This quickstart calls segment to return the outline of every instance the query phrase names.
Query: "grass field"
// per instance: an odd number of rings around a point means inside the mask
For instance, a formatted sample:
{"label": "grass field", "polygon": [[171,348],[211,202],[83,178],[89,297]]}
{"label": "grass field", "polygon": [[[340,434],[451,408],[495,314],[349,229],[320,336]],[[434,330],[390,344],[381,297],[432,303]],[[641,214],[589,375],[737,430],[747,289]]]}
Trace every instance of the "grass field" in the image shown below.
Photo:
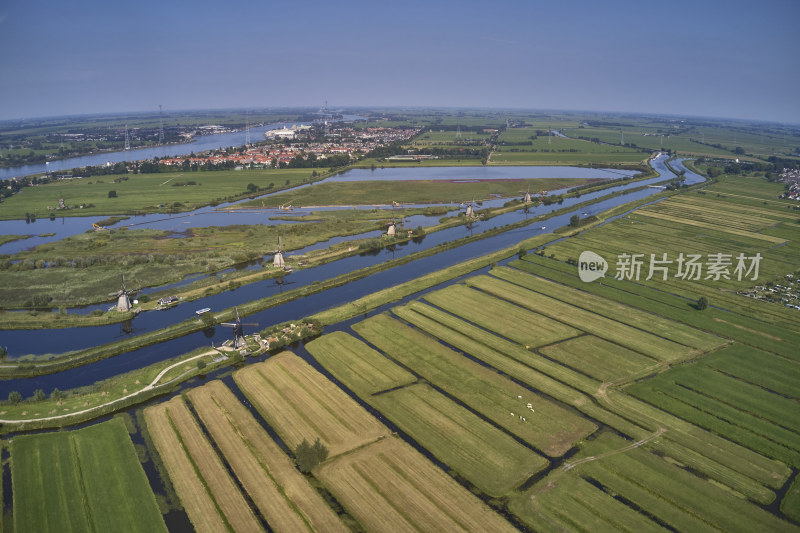
{"label": "grass field", "polygon": [[233,394],[221,381],[213,381],[201,387],[191,390],[188,395],[198,415],[235,474],[273,531],[295,532],[300,531],[349,531],[306,479],[296,468],[292,460],[284,453]]}
{"label": "grass field", "polygon": [[14,504],[14,530],[18,532],[117,531],[167,531],[153,494],[122,419],[115,419],[72,432],[46,433],[13,437],[11,441],[12,477]]}
{"label": "grass field", "polygon": [[334,182],[317,184],[298,193],[291,191],[239,204],[240,208],[255,207],[277,207],[284,204],[291,204],[300,207],[336,205],[391,205],[392,201],[403,203],[458,203],[472,200],[473,196],[477,200],[487,199],[492,195],[503,197],[522,197],[529,188],[532,194],[545,190],[554,190],[578,186],[590,182],[584,178],[543,178],[537,179],[503,180],[489,180],[477,182],[456,182],[445,180],[383,181]]}
{"label": "grass field", "polygon": [[[578,335],[580,331],[527,309],[509,303],[481,292],[472,290],[462,285],[455,285],[426,295],[424,299],[437,306],[478,325],[525,346],[541,346]],[[536,328],[531,328],[529,324],[535,324]],[[504,317],[501,322],[497,317]]]}
{"label": "grass field", "polygon": [[[171,209],[192,210],[215,201],[224,202],[230,198],[250,195],[247,187],[251,183],[267,192],[271,183],[275,189],[303,183],[310,178],[311,169],[184,172],[179,171],[148,174],[107,175],[58,181],[43,185],[27,187],[22,192],[4,200],[0,219],[24,219],[27,212],[36,214],[38,218],[45,218],[52,210],[60,216],[116,215],[135,212],[167,212]],[[55,211],[60,198],[63,198],[69,210]],[[173,186],[174,183],[187,183],[193,180],[197,185]],[[109,194],[113,190],[118,195],[110,199]]]}
{"label": "grass field", "polygon": [[294,450],[305,438],[311,444],[318,438],[328,448],[331,458],[390,434],[389,430],[368,413],[345,393],[299,357],[289,352],[283,352],[270,358],[265,362],[249,366],[234,373],[234,379],[261,414],[275,429],[289,447]]}
{"label": "grass field", "polygon": [[[586,444],[581,452],[572,459],[570,469],[558,469],[511,503],[511,510],[536,529],[609,529],[626,531],[659,530],[665,526],[681,531],[752,531],[756,530],[793,531],[797,528],[756,506],[650,452],[646,445],[639,447],[609,434],[603,434],[600,438]],[[626,504],[620,507],[608,501],[609,494],[615,496],[617,501]]]}
{"label": "grass field", "polygon": [[411,384],[417,380],[415,376],[365,344],[344,332],[332,332],[310,342],[306,346],[309,352],[327,369],[343,383],[360,397],[366,397],[379,392]]}
{"label": "grass field", "polygon": [[549,465],[549,461],[522,445],[510,436],[426,385],[413,385],[371,397],[367,400],[424,447],[484,492],[493,496],[503,496],[531,476]]}
{"label": "grass field", "polygon": [[144,413],[148,429],[175,489],[191,522],[198,531],[264,531],[260,523],[201,429],[182,398],[176,397],[171,400],[146,409]]}
{"label": "grass field", "polygon": [[382,532],[451,531],[500,532],[517,530],[513,526],[408,445],[396,438],[386,438],[327,462],[315,471],[346,509],[357,518],[367,531]]}
{"label": "grass field", "polygon": [[[593,432],[597,427],[584,418],[479,364],[470,360],[440,344],[436,340],[405,325],[383,313],[354,325],[355,331],[387,355],[403,364],[469,407],[550,456],[561,456],[578,440]],[[528,403],[533,404],[535,411],[526,416]],[[522,420],[519,415],[525,416],[526,420]]]}
{"label": "grass field", "polygon": [[535,309],[547,316],[587,332],[629,348],[649,357],[661,360],[675,360],[685,358],[695,353],[690,348],[637,329],[622,323],[564,303],[552,298],[489,276],[479,276],[469,279],[468,286],[487,292],[495,297],[504,299],[529,309]]}

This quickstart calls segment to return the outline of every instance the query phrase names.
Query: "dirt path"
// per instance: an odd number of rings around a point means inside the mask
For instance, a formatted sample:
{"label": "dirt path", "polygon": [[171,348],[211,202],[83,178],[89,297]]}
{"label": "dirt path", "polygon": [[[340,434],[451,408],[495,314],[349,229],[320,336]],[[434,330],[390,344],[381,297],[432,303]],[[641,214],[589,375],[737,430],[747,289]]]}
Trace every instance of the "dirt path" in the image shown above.
{"label": "dirt path", "polygon": [[108,402],[82,410],[55,416],[14,420],[10,420],[0,419],[0,423],[7,424],[15,424],[36,421],[48,421],[62,419],[91,412],[136,396],[151,390],[156,387],[161,378],[172,369],[191,361],[205,356],[218,354],[217,350],[211,350],[173,364],[162,370],[148,385],[137,391]]}

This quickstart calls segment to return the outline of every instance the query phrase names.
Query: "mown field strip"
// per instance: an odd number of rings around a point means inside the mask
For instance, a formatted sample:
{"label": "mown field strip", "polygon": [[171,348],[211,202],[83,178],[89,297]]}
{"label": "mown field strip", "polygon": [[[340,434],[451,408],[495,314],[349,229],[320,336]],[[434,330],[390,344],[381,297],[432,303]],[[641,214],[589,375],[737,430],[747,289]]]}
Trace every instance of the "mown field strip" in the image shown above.
{"label": "mown field strip", "polygon": [[648,431],[608,410],[601,408],[589,396],[601,390],[599,382],[562,365],[551,361],[507,340],[503,339],[440,310],[419,302],[412,302],[406,306],[393,308],[393,312],[406,321],[491,366],[549,396],[574,407],[593,419],[606,424],[633,438],[643,438]]}
{"label": "mown field strip", "polygon": [[[580,331],[563,323],[552,320],[539,313],[475,291],[466,290],[462,285],[450,285],[452,286],[426,294],[424,299],[457,315],[463,317],[476,324],[523,345],[537,347],[578,335]],[[537,327],[530,327],[533,323]]]}
{"label": "mown field strip", "polygon": [[726,344],[726,340],[719,337],[677,322],[596,295],[544,279],[525,272],[507,267],[499,267],[491,270],[490,275],[573,305],[614,320],[657,335],[681,344],[707,351]]}
{"label": "mown field strip", "polygon": [[[467,281],[468,285],[527,308],[536,309],[547,316],[582,329],[582,330],[662,361],[673,361],[683,359],[694,354],[693,349],[668,340],[562,302],[558,300],[489,276],[476,276]],[[468,298],[467,288],[461,289],[461,293]]]}
{"label": "mown field strip", "polygon": [[632,533],[645,532],[663,532],[667,530],[630,507],[620,502],[611,495],[596,487],[577,475],[549,476],[537,486],[546,485],[546,489],[540,489],[531,495],[529,490],[524,496],[515,498],[509,505],[510,510],[536,531],[623,531]]}
{"label": "mown field strip", "polygon": [[662,383],[653,383],[649,380],[628,388],[628,391],[636,397],[690,422],[747,447],[761,454],[795,466],[800,465],[800,454],[797,449],[798,445],[798,438],[797,434],[776,426],[767,421],[687,389]]}
{"label": "mown field strip", "polygon": [[[784,463],[764,456],[749,448],[713,433],[702,427],[636,398],[620,392],[608,390],[603,403],[620,415],[639,421],[652,430],[662,427],[670,430],[663,436],[666,440],[678,443],[685,447],[712,458],[717,462],[766,486],[779,488],[792,472]],[[750,489],[755,491],[756,487]]]}
{"label": "mown field strip", "polygon": [[176,397],[168,401],[145,409],[145,416],[150,434],[166,467],[176,491],[193,525],[200,531],[262,531],[260,524],[214,450],[206,439],[182,398]]}
{"label": "mown field strip", "polygon": [[369,402],[440,460],[451,467],[481,490],[492,496],[503,496],[531,476],[549,466],[549,461],[519,443],[508,435],[426,385],[413,385],[369,398]]}
{"label": "mown field strip", "polygon": [[717,221],[712,222],[688,219],[684,216],[677,214],[673,214],[655,211],[647,211],[643,212],[639,212],[640,216],[644,216],[657,219],[666,220],[701,228],[717,230],[721,230],[734,235],[765,241],[774,244],[781,244],[787,241],[786,239],[769,235],[754,232],[747,229],[732,227],[727,225],[723,226]]}
{"label": "mown field strip", "polygon": [[669,200],[678,205],[687,205],[698,206],[718,211],[723,208],[727,212],[733,209],[739,214],[750,214],[766,218],[771,218],[777,220],[793,221],[797,218],[790,213],[784,212],[786,208],[779,210],[773,207],[764,207],[762,201],[754,199],[759,204],[746,204],[736,203],[735,207],[730,205],[732,203],[729,199],[722,200],[715,198],[710,199],[706,198],[702,195],[682,195]]}
{"label": "mown field strip", "polygon": [[[576,468],[579,474],[588,475],[637,504],[646,503],[640,506],[680,530],[693,531],[704,530],[707,525],[723,531],[796,531],[796,527],[753,504],[742,499],[670,463],[642,448],[638,448],[581,464]],[[678,510],[692,517],[694,524],[673,522]],[[651,497],[645,502],[640,498],[645,492],[658,498],[655,502]],[[617,446],[623,446],[625,442],[617,439]]]}
{"label": "mown field strip", "polygon": [[800,438],[800,405],[796,400],[783,397],[737,379],[712,370],[705,365],[705,360],[691,367],[682,367],[676,368],[665,374],[677,385],[689,389],[766,420],[799,434]]}
{"label": "mown field strip", "polygon": [[625,379],[632,375],[640,374],[648,369],[655,370],[656,364],[654,360],[615,344],[591,335],[587,335],[538,349],[541,353],[570,367],[604,382]]}
{"label": "mown field strip", "polygon": [[145,532],[167,531],[155,499],[122,419],[113,419],[75,431],[18,436],[11,440],[12,473],[15,531],[22,532],[118,531]]}
{"label": "mown field strip", "polygon": [[[540,396],[487,368],[442,345],[432,338],[382,313],[353,326],[356,332],[379,349],[484,416],[516,435],[547,455],[556,456],[562,455],[578,440],[594,431],[597,427],[586,419]],[[533,404],[534,413],[528,410],[527,403]]]}
{"label": "mown field strip", "polygon": [[282,352],[261,363],[251,365],[234,373],[234,379],[261,414],[276,430],[287,445],[294,449],[304,440],[312,443],[318,438],[328,448],[331,458],[389,434],[389,430],[339,388],[304,361],[290,352]]}
{"label": "mown field strip", "polygon": [[199,416],[245,489],[267,521],[271,529],[276,532],[317,531],[348,531],[336,515],[297,469],[291,459],[284,453],[233,394],[221,381],[213,381],[203,386],[190,390],[188,395]]}
{"label": "mown field strip", "polygon": [[396,438],[386,438],[355,451],[326,462],[318,468],[317,474],[349,512],[370,532],[466,531],[485,532],[517,531],[514,527],[408,445]]}
{"label": "mown field strip", "polygon": [[743,381],[748,382],[790,398],[800,399],[800,363],[739,344],[737,344],[711,355],[703,361],[704,365],[735,377]]}
{"label": "mown field strip", "polygon": [[509,266],[636,308],[648,311],[658,305],[659,315],[693,327],[783,355],[793,359],[799,359],[795,345],[800,345],[800,335],[795,317],[780,306],[759,302],[733,294],[717,291],[711,297],[722,306],[737,311],[732,313],[710,308],[701,314],[689,305],[689,301],[680,295],[683,291],[672,285],[666,288],[667,292],[634,282],[617,280],[612,276],[604,277],[602,283],[583,283],[577,276],[577,267],[533,254],[527,254],[524,261],[514,261]]}
{"label": "mown field strip", "polygon": [[306,345],[307,350],[327,369],[358,396],[364,398],[378,392],[410,384],[416,381],[415,376],[354,337],[344,332],[332,332],[312,341]]}

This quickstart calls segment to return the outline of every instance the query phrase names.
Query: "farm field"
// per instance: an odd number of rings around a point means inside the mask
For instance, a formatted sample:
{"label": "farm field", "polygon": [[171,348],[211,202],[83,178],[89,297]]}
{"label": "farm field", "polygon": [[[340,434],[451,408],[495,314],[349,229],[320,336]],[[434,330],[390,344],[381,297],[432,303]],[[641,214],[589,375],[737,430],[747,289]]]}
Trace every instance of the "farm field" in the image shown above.
{"label": "farm field", "polygon": [[11,446],[14,512],[14,530],[19,532],[114,531],[167,531],[156,502],[122,419],[112,420],[75,431],[16,436],[11,441]]}
{"label": "farm field", "polygon": [[349,531],[301,473],[297,471],[294,463],[279,447],[226,386],[220,381],[214,381],[190,391],[188,395],[199,417],[245,490],[273,531]]}
{"label": "farm field", "polygon": [[[412,375],[360,341],[342,332],[336,332],[312,341],[308,346],[309,352],[339,380],[386,416],[424,447],[487,494],[501,496],[532,475],[548,465],[548,461],[479,417],[426,385],[385,381],[382,387],[375,387],[369,378],[369,368],[373,364],[378,378],[387,376],[388,372],[397,372],[416,380]],[[355,371],[344,361],[353,361],[359,368]]]}
{"label": "farm field", "polygon": [[[271,170],[184,172],[180,171],[149,174],[135,174],[95,176],[58,181],[35,187],[27,187],[24,194],[18,194],[4,200],[0,220],[25,219],[26,213],[34,213],[40,218],[46,217],[57,206],[60,197],[70,209],[58,212],[58,216],[117,215],[132,212],[166,212],[170,209],[192,210],[215,200],[224,201],[230,198],[250,195],[247,186],[251,183],[267,192],[271,184],[276,188],[300,184],[310,178],[311,169],[281,169]],[[116,191],[117,197],[108,197],[111,190]]]}
{"label": "farm field", "polygon": [[367,530],[376,532],[451,531],[500,532],[517,530],[513,526],[408,445],[396,438],[385,438],[348,454],[329,460],[317,468],[317,474],[347,509]]}
{"label": "farm field", "polygon": [[463,182],[439,180],[387,181],[380,180],[370,181],[321,183],[303,190],[302,194],[290,191],[237,204],[237,208],[274,208],[287,203],[302,207],[341,205],[349,206],[390,205],[392,201],[403,203],[452,203],[456,204],[473,199],[479,200],[487,199],[492,195],[503,197],[523,196],[529,187],[531,194],[545,190],[554,190],[573,187],[592,182],[584,178],[540,178],[542,179],[494,180]]}
{"label": "farm field", "polygon": [[510,436],[426,385],[420,384],[402,388],[371,397],[367,400],[424,447],[484,492],[493,496],[502,496],[548,465],[549,461],[518,442]]}
{"label": "farm field", "polygon": [[144,414],[148,429],[177,494],[191,522],[198,531],[222,531],[228,529],[239,531],[264,531],[263,527],[255,515],[189,409],[182,397],[177,397],[144,410]]}
{"label": "farm field", "polygon": [[[511,503],[511,510],[536,529],[549,529],[563,527],[569,530],[601,527],[624,531],[659,530],[664,526],[680,531],[753,531],[757,530],[796,531],[797,527],[709,482],[650,452],[646,446],[634,446],[629,442],[607,433],[586,444],[581,452],[569,464],[570,468],[557,470]],[[617,501],[631,502],[615,513],[611,514],[607,494],[617,495]],[[645,509],[646,513],[631,513],[630,509]]]}
{"label": "farm field", "polygon": [[304,361],[290,352],[282,352],[261,363],[251,365],[234,373],[235,381],[264,418],[272,425],[283,440],[292,450],[305,439],[311,444],[318,438],[328,449],[333,457],[374,441],[389,434],[389,430],[368,413],[345,393]]}
{"label": "farm field", "polygon": [[[480,414],[527,442],[548,456],[560,456],[572,447],[576,441],[593,432],[597,427],[591,422],[548,399],[537,394],[439,344],[433,339],[382,313],[352,326],[357,333],[385,354],[412,369],[419,375]],[[536,412],[522,421],[517,415],[525,413],[527,403],[535,404]]]}

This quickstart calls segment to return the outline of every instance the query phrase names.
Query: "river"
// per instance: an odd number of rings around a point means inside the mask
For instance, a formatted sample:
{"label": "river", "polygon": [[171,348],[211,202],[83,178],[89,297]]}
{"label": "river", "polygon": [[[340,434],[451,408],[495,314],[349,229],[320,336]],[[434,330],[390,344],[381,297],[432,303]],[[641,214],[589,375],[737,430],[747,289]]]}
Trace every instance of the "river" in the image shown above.
{"label": "river", "polygon": [[[130,334],[121,325],[29,331],[0,331],[0,344],[7,346],[11,358],[26,354],[58,353],[94,346],[161,328],[194,316],[194,310],[204,307],[219,310],[290,289],[299,287],[456,239],[472,232],[480,232],[595,198],[609,194],[607,190],[583,195],[579,199],[566,199],[562,205],[542,206],[532,209],[527,214],[520,210],[474,224],[472,229],[462,226],[427,235],[422,242],[398,246],[393,250],[383,249],[376,255],[358,255],[314,268],[298,271],[286,276],[284,284],[280,285],[273,280],[262,281],[163,311],[142,313],[130,325]],[[477,256],[511,246],[523,239],[567,225],[572,214],[598,213],[624,203],[652,195],[661,189],[646,188],[642,190],[603,200],[586,209],[574,210],[537,224],[510,231],[383,271],[345,285],[309,296],[248,316],[245,321],[259,324],[258,329],[289,320],[298,319],[347,302],[389,286],[404,282]],[[51,390],[56,387],[66,389],[84,385],[157,362],[211,343],[219,344],[230,337],[230,328],[218,327],[212,331],[196,333],[52,375],[4,381],[4,389],[20,391],[26,397],[36,389]],[[612,190],[630,189],[672,178],[663,156],[650,163],[662,176],[645,181],[615,186]],[[696,183],[704,179],[687,171],[687,184]]]}
{"label": "river", "polygon": [[[0,180],[21,176],[51,172],[58,172],[79,167],[104,165],[108,162],[112,163],[148,160],[155,158],[173,157],[222,148],[242,146],[246,144],[247,130],[226,133],[196,136],[192,142],[113,152],[101,152],[67,159],[50,161],[46,163],[6,168],[0,168]],[[306,122],[282,122],[249,128],[251,141],[259,142],[264,140],[264,133],[269,130],[298,125],[311,124]],[[342,120],[347,121],[362,120],[366,118],[355,115],[345,115]]]}

